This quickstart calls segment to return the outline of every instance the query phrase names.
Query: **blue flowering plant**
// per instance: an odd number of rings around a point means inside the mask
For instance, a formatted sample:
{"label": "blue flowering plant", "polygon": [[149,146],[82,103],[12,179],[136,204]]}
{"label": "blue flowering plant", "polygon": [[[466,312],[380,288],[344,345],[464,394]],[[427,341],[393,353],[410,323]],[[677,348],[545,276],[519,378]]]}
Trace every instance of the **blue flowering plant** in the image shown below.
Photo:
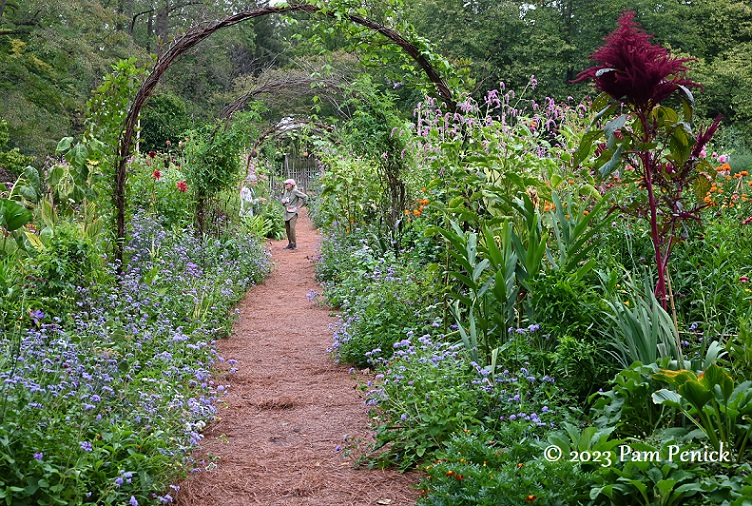
{"label": "blue flowering plant", "polygon": [[512,370],[501,368],[493,375],[490,368],[471,361],[463,344],[449,344],[438,332],[418,336],[412,333],[392,346],[392,358],[379,360],[381,372],[372,383],[366,385],[368,393],[367,404],[377,427],[374,444],[369,455],[373,463],[394,464],[406,469],[433,458],[436,451],[443,449],[453,434],[464,431],[492,434],[494,438],[502,438],[511,425],[516,432],[521,425],[527,437],[537,437],[547,432],[570,413],[567,407],[572,402],[562,392],[553,377],[538,374],[527,366]]}
{"label": "blue flowering plant", "polygon": [[236,370],[234,361],[218,356],[215,341],[227,335],[234,315],[232,307],[249,287],[269,273],[269,257],[255,239],[247,237],[201,239],[190,233],[168,232],[145,213],[136,214],[126,249],[128,260],[118,285],[101,286],[95,291],[84,285],[75,290],[76,297],[68,319],[39,308],[30,287],[23,308],[25,316],[0,337],[0,446],[0,499],[9,504],[157,504],[171,501],[176,492],[170,483],[195,468],[188,455],[201,438],[201,429],[216,416],[216,403],[227,387],[216,373],[231,374]]}

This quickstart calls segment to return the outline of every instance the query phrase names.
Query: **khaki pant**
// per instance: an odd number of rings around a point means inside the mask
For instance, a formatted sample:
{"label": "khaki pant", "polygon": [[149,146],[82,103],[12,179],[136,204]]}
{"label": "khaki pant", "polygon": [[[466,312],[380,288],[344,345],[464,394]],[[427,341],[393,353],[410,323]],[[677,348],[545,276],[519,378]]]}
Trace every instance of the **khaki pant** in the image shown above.
{"label": "khaki pant", "polygon": [[296,235],[295,228],[298,217],[297,213],[296,215],[292,216],[289,220],[285,221],[285,227],[286,233],[288,240],[290,246],[296,247]]}

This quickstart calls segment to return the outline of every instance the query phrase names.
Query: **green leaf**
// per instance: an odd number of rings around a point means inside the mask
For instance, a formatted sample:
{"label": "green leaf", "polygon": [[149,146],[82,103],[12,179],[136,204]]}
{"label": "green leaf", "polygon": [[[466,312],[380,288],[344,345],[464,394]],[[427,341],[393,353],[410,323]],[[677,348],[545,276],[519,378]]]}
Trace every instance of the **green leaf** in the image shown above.
{"label": "green leaf", "polygon": [[607,177],[615,171],[619,164],[623,148],[623,144],[619,144],[610,159],[607,163],[600,167],[599,171],[602,177]]}
{"label": "green leaf", "polygon": [[689,381],[678,387],[678,393],[693,405],[698,411],[702,411],[703,407],[713,399],[712,388],[699,381]]}
{"label": "green leaf", "polygon": [[625,124],[627,119],[627,114],[623,114],[611,120],[606,124],[603,130],[607,140],[607,147],[612,150],[616,143],[617,139],[615,135],[616,131],[620,130]]}
{"label": "green leaf", "polygon": [[32,220],[32,213],[22,205],[7,199],[0,199],[0,226],[11,232],[20,228]]}
{"label": "green leaf", "polygon": [[673,391],[666,389],[662,389],[658,391],[652,394],[653,403],[661,405],[666,405],[670,407],[678,408],[682,408],[682,397],[677,393]]}
{"label": "green leaf", "polygon": [[596,129],[588,131],[584,134],[579,146],[574,155],[573,164],[576,168],[590,155],[593,142],[603,135],[603,131]]}
{"label": "green leaf", "polygon": [[67,152],[73,144],[75,140],[73,137],[65,137],[60,140],[56,148],[56,152],[59,153]]}

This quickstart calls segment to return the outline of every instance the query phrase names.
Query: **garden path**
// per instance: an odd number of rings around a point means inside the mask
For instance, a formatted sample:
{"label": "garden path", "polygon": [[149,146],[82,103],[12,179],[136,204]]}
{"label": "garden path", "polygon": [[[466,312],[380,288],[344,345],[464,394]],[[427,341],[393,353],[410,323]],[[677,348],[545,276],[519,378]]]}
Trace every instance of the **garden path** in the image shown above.
{"label": "garden path", "polygon": [[391,471],[356,469],[335,447],[347,445],[342,441],[346,434],[353,440],[369,438],[368,421],[363,395],[347,367],[335,364],[326,351],[332,340],[331,324],[335,322],[328,309],[308,300],[310,290],[321,290],[315,280],[312,259],[317,253],[319,235],[303,212],[298,222],[298,251],[283,250],[286,241],[270,241],[274,270],[263,283],[253,288],[241,302],[239,319],[231,336],[217,343],[221,357],[237,360],[237,373],[220,375],[215,381],[231,385],[219,406],[218,420],[206,429],[197,457],[213,470],[195,473],[182,483],[176,499],[180,506],[293,506],[317,505],[346,506],[386,505],[397,506],[415,505],[418,495],[415,476]]}

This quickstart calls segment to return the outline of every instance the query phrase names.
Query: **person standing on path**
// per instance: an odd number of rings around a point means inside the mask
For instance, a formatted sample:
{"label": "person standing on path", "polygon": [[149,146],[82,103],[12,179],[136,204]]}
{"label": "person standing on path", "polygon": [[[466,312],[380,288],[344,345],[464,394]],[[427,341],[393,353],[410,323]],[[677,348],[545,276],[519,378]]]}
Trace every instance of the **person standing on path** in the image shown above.
{"label": "person standing on path", "polygon": [[285,190],[281,202],[285,208],[284,217],[286,234],[288,239],[288,245],[283,249],[297,250],[295,228],[298,217],[299,208],[306,203],[307,199],[306,194],[297,189],[294,179],[288,179],[284,181]]}

